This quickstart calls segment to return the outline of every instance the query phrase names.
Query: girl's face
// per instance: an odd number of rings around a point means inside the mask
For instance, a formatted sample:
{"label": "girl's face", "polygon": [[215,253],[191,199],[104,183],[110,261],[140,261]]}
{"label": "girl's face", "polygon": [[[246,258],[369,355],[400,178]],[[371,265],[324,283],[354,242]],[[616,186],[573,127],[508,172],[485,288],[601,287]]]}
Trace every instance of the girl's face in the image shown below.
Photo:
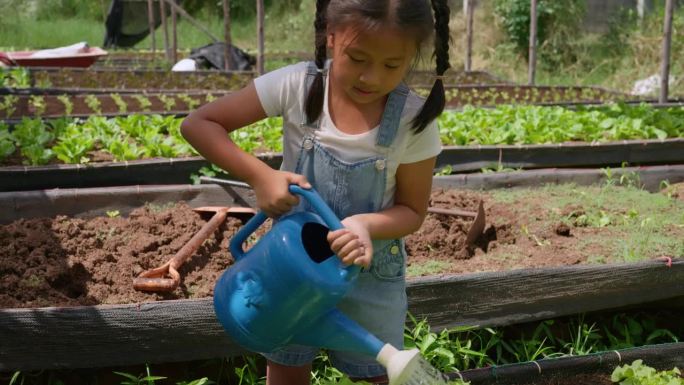
{"label": "girl's face", "polygon": [[361,31],[348,26],[343,26],[330,32],[327,37],[328,48],[332,51],[333,67],[330,76],[335,86],[354,102],[358,104],[369,104],[380,100],[392,91],[402,80],[406,74],[417,52],[416,42],[404,32],[395,29],[381,28],[377,31]]}

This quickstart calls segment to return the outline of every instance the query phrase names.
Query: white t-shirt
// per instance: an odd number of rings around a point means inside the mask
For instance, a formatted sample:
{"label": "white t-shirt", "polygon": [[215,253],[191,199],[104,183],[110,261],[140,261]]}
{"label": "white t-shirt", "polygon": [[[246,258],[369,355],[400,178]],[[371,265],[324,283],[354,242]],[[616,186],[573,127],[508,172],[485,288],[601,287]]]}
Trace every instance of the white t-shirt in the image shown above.
{"label": "white t-shirt", "polygon": [[[254,83],[261,105],[268,116],[283,116],[283,159],[282,170],[294,171],[304,135],[308,133],[309,128],[300,125],[304,121],[303,106],[306,93],[307,62],[300,62],[268,73],[255,79]],[[397,134],[392,145],[393,150],[386,159],[387,177],[386,188],[383,201],[383,209],[392,205],[396,186],[396,171],[399,164],[418,162],[435,156],[440,153],[442,147],[436,120],[432,122],[419,134],[414,134],[411,128],[411,122],[424,103],[424,99],[410,91],[406,100]],[[379,150],[375,145],[379,126],[360,134],[348,134],[339,130],[331,120],[328,107],[328,82],[326,77],[324,105],[316,137],[321,145],[341,160],[350,163],[385,154],[384,148]]]}

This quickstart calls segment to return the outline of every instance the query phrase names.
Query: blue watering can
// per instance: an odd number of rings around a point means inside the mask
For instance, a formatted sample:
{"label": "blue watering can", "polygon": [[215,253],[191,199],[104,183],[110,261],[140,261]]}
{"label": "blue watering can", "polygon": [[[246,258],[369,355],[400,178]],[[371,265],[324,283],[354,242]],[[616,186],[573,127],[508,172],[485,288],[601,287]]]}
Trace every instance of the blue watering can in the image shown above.
{"label": "blue watering can", "polygon": [[305,189],[291,184],[289,191],[306,199],[317,213],[297,212],[281,217],[273,226],[248,252],[244,252],[242,244],[268,219],[263,212],[259,212],[238,231],[230,242],[230,250],[236,262],[221,275],[214,288],[214,308],[219,321],[230,336],[244,348],[257,352],[271,352],[290,344],[306,345],[364,354],[375,358],[388,369],[391,384],[444,384],[441,374],[434,374],[439,381],[424,382],[433,374],[420,358],[417,350],[401,351],[381,341],[337,309],[336,305],[353,286],[360,270],[356,265],[345,266],[330,248],[326,238],[329,230],[343,229],[341,222],[314,189]]}

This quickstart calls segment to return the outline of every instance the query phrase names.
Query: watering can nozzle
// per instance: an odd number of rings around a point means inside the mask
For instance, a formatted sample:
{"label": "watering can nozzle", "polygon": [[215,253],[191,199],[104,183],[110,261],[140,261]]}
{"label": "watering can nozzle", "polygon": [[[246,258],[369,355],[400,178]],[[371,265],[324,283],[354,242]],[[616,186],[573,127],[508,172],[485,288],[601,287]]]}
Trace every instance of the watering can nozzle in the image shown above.
{"label": "watering can nozzle", "polygon": [[423,359],[418,349],[404,350],[399,350],[389,344],[385,344],[376,357],[376,360],[386,368],[390,385],[446,385],[449,379]]}

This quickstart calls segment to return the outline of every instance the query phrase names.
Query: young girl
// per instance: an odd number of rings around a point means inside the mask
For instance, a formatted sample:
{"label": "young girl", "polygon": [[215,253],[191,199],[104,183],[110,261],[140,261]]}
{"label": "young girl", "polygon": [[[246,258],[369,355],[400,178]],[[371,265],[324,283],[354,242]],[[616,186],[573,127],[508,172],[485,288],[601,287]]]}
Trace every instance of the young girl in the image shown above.
{"label": "young girl", "polygon": [[[344,263],[364,266],[355,286],[339,305],[340,310],[383,341],[401,349],[407,306],[404,276],[406,255],[402,238],[420,228],[426,214],[435,159],[441,149],[436,119],[444,107],[443,73],[448,69],[449,10],[445,0],[358,0],[318,0],[315,24],[317,38],[315,63],[301,63],[282,68],[255,79],[251,85],[202,107],[188,116],[182,124],[182,134],[205,158],[254,187],[258,207],[271,217],[278,217],[298,205],[299,199],[288,192],[288,185],[313,186],[341,219],[345,229],[328,233],[330,247]],[[236,146],[226,134],[269,116],[283,116],[283,162],[280,170],[275,170]],[[267,385],[297,385],[310,383],[311,363],[319,349],[303,346],[291,346],[267,356]],[[434,32],[436,68],[435,82],[427,101],[410,92],[402,81],[419,56],[421,46]],[[329,352],[332,364],[352,378],[378,383],[387,382],[385,369],[372,358],[341,352]]]}

